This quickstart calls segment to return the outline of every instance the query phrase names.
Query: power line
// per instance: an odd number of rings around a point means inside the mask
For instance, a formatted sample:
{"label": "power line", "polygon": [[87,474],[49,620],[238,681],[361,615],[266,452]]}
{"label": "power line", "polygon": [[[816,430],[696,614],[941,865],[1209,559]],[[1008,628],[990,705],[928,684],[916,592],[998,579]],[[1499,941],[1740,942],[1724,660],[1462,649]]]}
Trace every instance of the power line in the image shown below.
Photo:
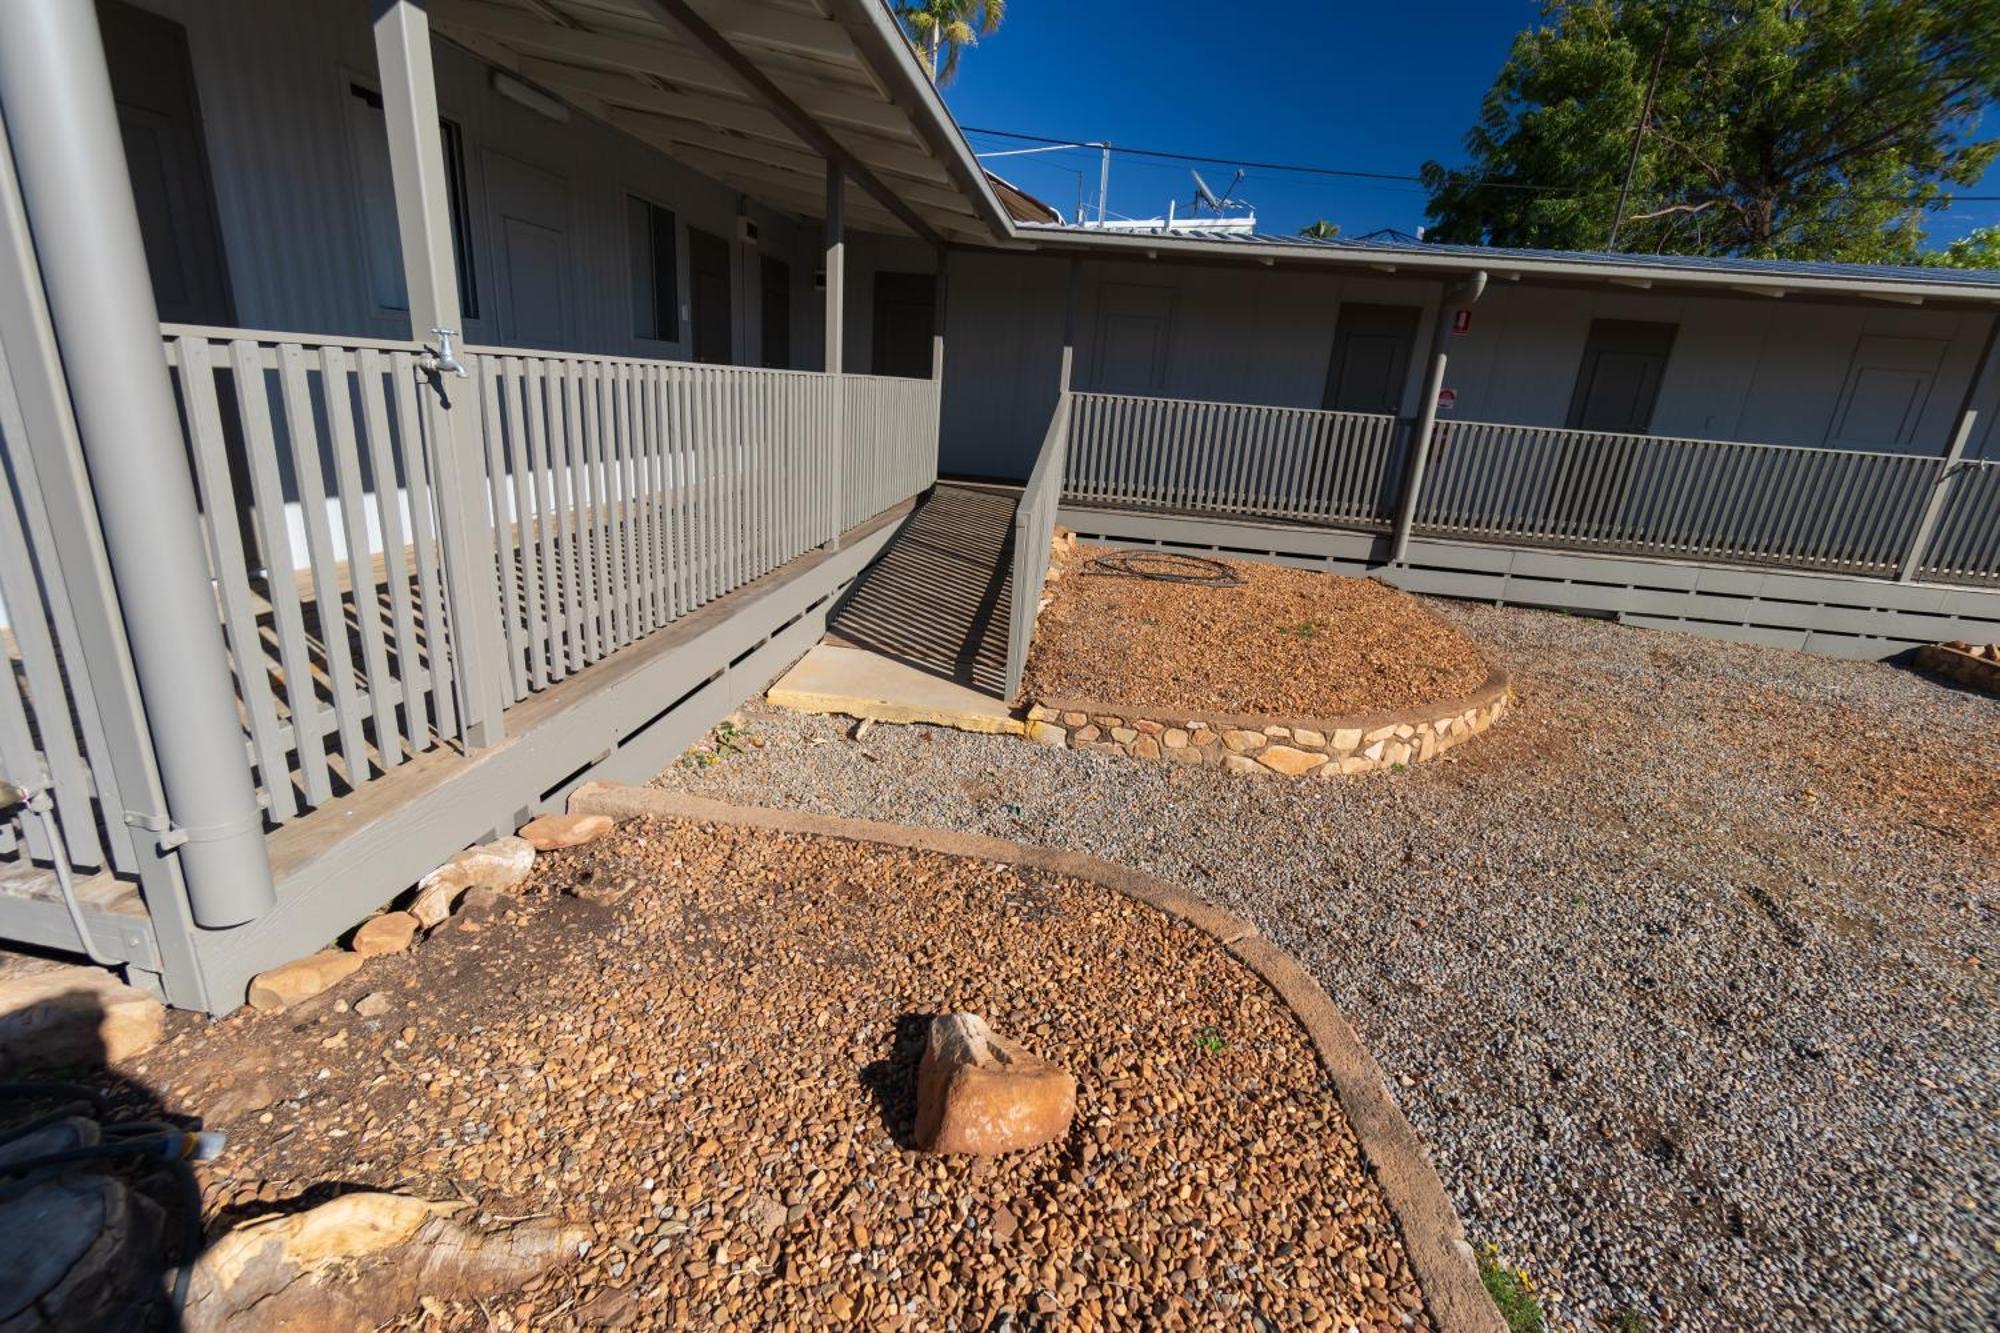
{"label": "power line", "polygon": [[[1201,164],[1337,178],[1423,184],[1423,178],[1419,175],[1337,168],[1311,164],[1254,161],[1249,159],[1198,155],[1176,151],[1113,145],[1110,151],[1131,156]],[[1612,186],[1564,186],[1485,179],[1468,179],[1449,172],[1456,184],[1473,187],[1511,190],[1547,194],[1586,195],[1609,191]],[[964,126],[966,133],[1061,147],[1100,149],[1102,144],[1011,131]],[[1856,196],[1862,202],[1921,204],[1926,200],[1891,194],[1887,196]],[[1949,202],[2000,202],[2000,195],[1952,194]]]}

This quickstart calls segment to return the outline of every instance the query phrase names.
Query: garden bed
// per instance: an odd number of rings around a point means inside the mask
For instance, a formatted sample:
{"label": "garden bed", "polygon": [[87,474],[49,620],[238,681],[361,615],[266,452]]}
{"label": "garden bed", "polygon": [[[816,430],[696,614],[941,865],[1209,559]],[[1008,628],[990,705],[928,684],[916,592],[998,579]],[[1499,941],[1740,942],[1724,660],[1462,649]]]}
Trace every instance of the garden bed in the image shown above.
{"label": "garden bed", "polygon": [[1220,584],[1185,580],[1203,571],[1185,557],[1138,554],[1136,566],[1177,575],[1168,579],[1130,576],[1133,554],[1080,545],[1059,532],[1025,686],[1029,739],[1041,744],[1254,773],[1338,776],[1429,761],[1490,726],[1509,708],[1510,680],[1464,635],[1436,618],[1413,597],[1378,583],[1243,561],[1229,562]]}
{"label": "garden bed", "polygon": [[[1284,1328],[1480,1327],[1428,1300],[1432,1273],[1463,1291],[1455,1218],[1367,1058],[1314,983],[1243,923],[1156,883],[1114,887],[1020,849],[1020,862],[675,819],[626,823],[595,844],[539,860],[529,881],[484,923],[452,927],[283,1014],[188,1023],[152,1068],[169,1073],[172,1110],[212,1116],[230,1135],[230,1151],[204,1172],[210,1222],[220,1227],[362,1186],[474,1202],[480,1220],[547,1216],[590,1228],[584,1258],[479,1312],[440,1293],[442,1326],[579,1327],[1211,1327],[1261,1316]],[[928,1014],[968,1009],[1078,1076],[1075,1124],[1061,1141],[1003,1158],[932,1156],[912,1149],[913,1072]],[[1322,1065],[1329,1040],[1344,1040],[1348,1054]]]}

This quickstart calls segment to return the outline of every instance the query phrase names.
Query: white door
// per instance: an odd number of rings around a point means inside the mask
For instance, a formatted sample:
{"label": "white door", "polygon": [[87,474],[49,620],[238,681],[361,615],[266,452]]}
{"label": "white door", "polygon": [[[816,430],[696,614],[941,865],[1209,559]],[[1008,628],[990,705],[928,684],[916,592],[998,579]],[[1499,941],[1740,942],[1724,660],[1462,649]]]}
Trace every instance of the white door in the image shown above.
{"label": "white door", "polygon": [[1099,292],[1094,362],[1093,388],[1099,392],[1138,395],[1160,395],[1164,384],[1173,311],[1173,292],[1166,288],[1128,284],[1105,284]]}
{"label": "white door", "polygon": [[498,300],[501,342],[535,348],[560,349],[570,346],[570,279],[568,183],[565,179],[500,153],[486,154],[487,192],[492,222],[491,233],[499,279]]}
{"label": "white door", "polygon": [[1942,340],[1901,337],[1865,336],[1859,339],[1827,436],[1827,446],[1864,451],[1898,451],[1910,448],[1946,347]]}

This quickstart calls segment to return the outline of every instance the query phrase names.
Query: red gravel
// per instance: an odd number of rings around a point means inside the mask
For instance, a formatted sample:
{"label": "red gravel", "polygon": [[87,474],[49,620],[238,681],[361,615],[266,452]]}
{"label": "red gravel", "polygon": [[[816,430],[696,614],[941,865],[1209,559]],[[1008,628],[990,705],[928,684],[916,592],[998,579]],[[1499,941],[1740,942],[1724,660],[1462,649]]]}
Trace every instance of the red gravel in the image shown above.
{"label": "red gravel", "polygon": [[[475,1200],[484,1217],[554,1215],[591,1225],[597,1238],[581,1263],[482,1310],[442,1301],[424,1327],[556,1330],[626,1320],[635,1328],[953,1328],[1022,1327],[1428,1328],[1429,1320],[1390,1215],[1302,1027],[1257,978],[1197,930],[1101,886],[952,857],[665,821],[625,825],[597,845],[543,856],[522,894],[472,930],[458,918],[409,954],[379,958],[332,991],[283,1014],[180,1023],[181,1035],[146,1058],[175,1108],[198,1112],[261,1077],[281,1100],[226,1116],[231,1148],[205,1175],[211,1217],[232,1222],[353,1185]],[[966,1008],[1079,1076],[1079,1112],[1065,1140],[998,1160],[925,1156],[908,1147],[922,1015]],[[346,1007],[379,990],[394,1007],[372,1021]],[[612,903],[562,896],[576,889],[624,895]]]}
{"label": "red gravel", "polygon": [[1404,593],[1375,582],[1243,561],[1233,563],[1245,585],[1221,588],[1086,573],[1083,562],[1112,548],[1083,546],[1066,562],[1036,629],[1024,697],[1158,711],[1323,719],[1388,711],[1469,694],[1486,680],[1490,667],[1476,645]]}

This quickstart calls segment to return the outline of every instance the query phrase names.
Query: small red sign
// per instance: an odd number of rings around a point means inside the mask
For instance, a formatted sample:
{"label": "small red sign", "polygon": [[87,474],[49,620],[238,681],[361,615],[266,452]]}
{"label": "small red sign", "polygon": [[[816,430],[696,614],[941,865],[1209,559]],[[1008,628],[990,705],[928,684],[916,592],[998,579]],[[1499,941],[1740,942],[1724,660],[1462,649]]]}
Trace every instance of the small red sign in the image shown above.
{"label": "small red sign", "polygon": [[1449,388],[1443,388],[1439,391],[1437,403],[1439,411],[1450,411],[1455,408],[1457,400],[1456,390]]}
{"label": "small red sign", "polygon": [[1456,311],[1453,317],[1451,325],[1451,332],[1455,335],[1464,335],[1470,332],[1472,321],[1472,311],[1468,308],[1461,308]]}

